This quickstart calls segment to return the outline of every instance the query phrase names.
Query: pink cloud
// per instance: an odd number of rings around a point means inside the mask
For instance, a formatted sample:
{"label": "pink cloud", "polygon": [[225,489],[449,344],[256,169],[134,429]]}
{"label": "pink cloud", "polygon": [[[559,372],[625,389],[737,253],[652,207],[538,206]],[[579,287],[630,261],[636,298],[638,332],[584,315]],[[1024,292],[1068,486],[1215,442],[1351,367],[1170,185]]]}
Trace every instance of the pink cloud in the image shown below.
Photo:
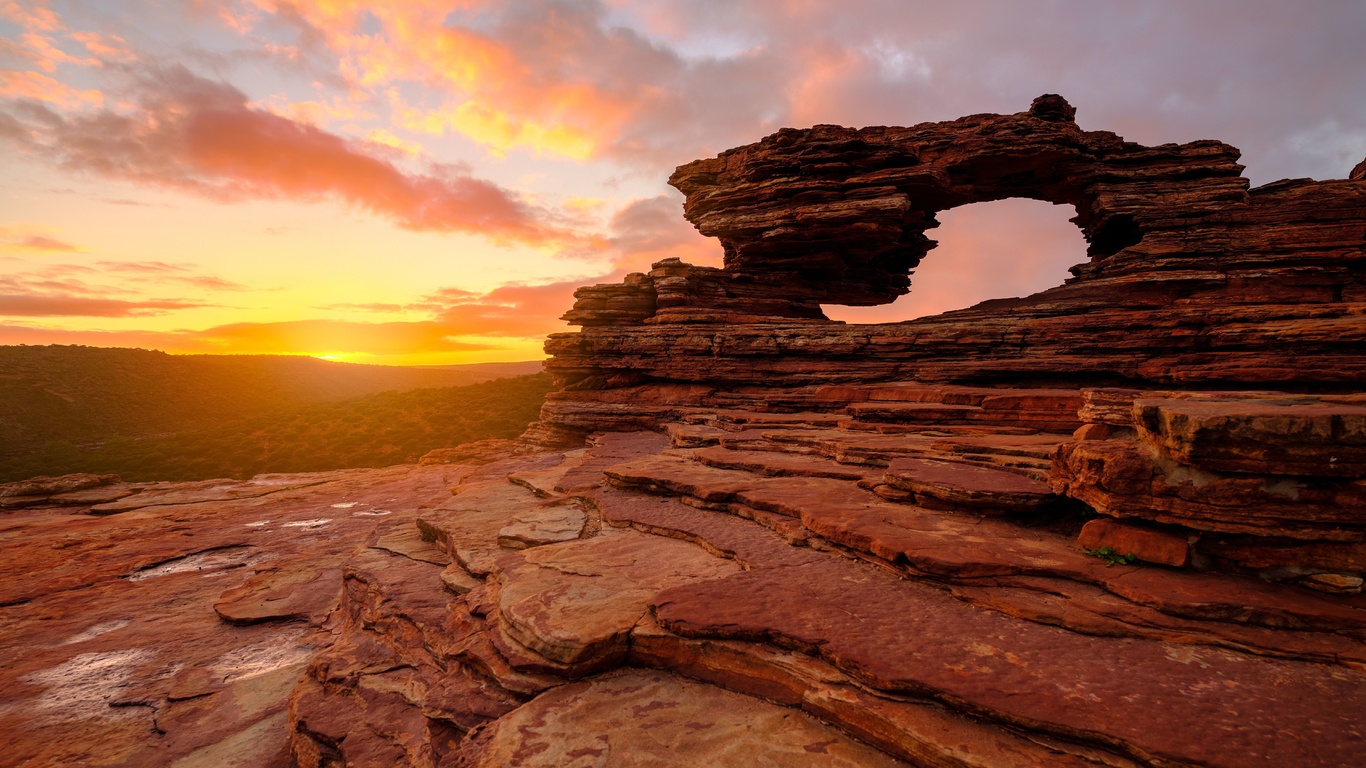
{"label": "pink cloud", "polygon": [[446,289],[428,296],[408,308],[426,310],[453,335],[531,338],[542,338],[550,333],[567,330],[566,324],[558,318],[573,306],[573,292],[582,285],[619,280],[622,274],[615,273],[601,277],[578,279],[539,285],[505,285],[478,296],[465,295],[465,291]]}
{"label": "pink cloud", "polygon": [[59,15],[49,8],[49,3],[44,0],[27,0],[23,3],[16,0],[3,0],[0,4],[0,17],[10,21],[29,31],[53,32],[62,30],[64,26]]}
{"label": "pink cloud", "polygon": [[239,291],[248,289],[244,285],[215,276],[197,273],[191,266],[183,264],[173,264],[159,261],[125,262],[100,261],[95,263],[102,271],[133,275],[145,282],[175,283],[206,290]]}
{"label": "pink cloud", "polygon": [[583,245],[593,241],[556,225],[554,213],[525,203],[507,189],[470,175],[461,165],[432,166],[424,173],[407,172],[388,160],[366,153],[365,147],[308,124],[247,106],[245,95],[228,85],[207,81],[179,68],[161,72],[139,83],[138,110],[129,113],[101,110],[88,114],[62,115],[28,102],[12,112],[31,128],[19,142],[27,151],[51,157],[69,169],[140,182],[227,200],[273,198],[310,199],[335,198],[385,217],[408,229],[480,234],[505,243]]}
{"label": "pink cloud", "polygon": [[70,316],[116,318],[161,315],[171,311],[205,306],[204,304],[174,300],[153,300],[135,301],[54,294],[0,294],[0,317],[45,317]]}
{"label": "pink cloud", "polygon": [[86,31],[88,32],[74,32],[69,35],[72,39],[80,43],[94,56],[104,63],[119,62],[128,62],[137,60],[137,54],[131,50],[124,39],[116,35],[106,33]]}
{"label": "pink cloud", "polygon": [[61,252],[79,252],[79,248],[69,243],[50,237],[39,235],[32,235],[19,240],[16,245],[21,249],[38,251]]}
{"label": "pink cloud", "polygon": [[720,266],[723,255],[718,241],[702,235],[682,217],[682,196],[674,193],[651,198],[636,200],[617,211],[610,222],[610,240],[614,254],[614,266],[623,271],[648,271],[650,265],[666,258],[675,257],[696,265]]}
{"label": "pink cloud", "polygon": [[99,107],[103,102],[103,95],[99,90],[91,89],[80,90],[38,72],[10,70],[0,71],[0,98],[24,98],[50,103],[66,109],[76,109],[86,107]]}

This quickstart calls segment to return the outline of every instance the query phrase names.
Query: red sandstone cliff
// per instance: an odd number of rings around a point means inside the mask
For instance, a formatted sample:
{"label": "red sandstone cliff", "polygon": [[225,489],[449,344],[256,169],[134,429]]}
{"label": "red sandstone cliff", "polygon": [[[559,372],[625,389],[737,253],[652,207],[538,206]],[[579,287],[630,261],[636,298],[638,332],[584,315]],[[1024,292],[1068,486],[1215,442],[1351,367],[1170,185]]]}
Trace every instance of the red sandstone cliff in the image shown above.
{"label": "red sandstone cliff", "polygon": [[[1366,179],[1285,181],[1249,190],[1232,148],[1214,141],[1148,148],[1078,128],[1066,101],[1045,95],[1027,112],[900,128],[790,130],[678,169],[671,181],[688,196],[684,215],[726,247],[723,270],[666,261],[617,285],[582,288],[567,317],[584,328],[547,341],[560,387],[520,442],[470,445],[413,467],[192,489],[115,487],[30,489],[7,530],[35,551],[8,575],[9,649],[32,637],[42,650],[10,655],[6,680],[23,692],[0,716],[7,731],[62,735],[15,739],[24,764],[222,761],[243,753],[272,766],[802,765],[807,766],[1351,766],[1366,752],[1359,714],[1366,705],[1366,343]],[[938,210],[1017,195],[1074,205],[1091,254],[1066,286],[907,323],[859,326],[824,320],[822,303],[885,303],[906,290]],[[198,616],[181,639],[145,617],[155,611]],[[101,663],[122,675],[112,690],[83,683]],[[256,530],[287,527],[298,535],[273,544]],[[206,629],[209,608],[230,625]]]}

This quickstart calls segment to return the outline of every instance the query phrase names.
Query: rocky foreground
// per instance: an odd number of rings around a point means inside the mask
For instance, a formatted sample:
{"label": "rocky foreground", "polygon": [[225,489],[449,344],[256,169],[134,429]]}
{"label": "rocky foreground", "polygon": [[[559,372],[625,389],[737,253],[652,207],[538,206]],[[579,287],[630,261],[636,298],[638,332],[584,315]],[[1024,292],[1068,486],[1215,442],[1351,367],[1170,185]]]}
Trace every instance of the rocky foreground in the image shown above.
{"label": "rocky foreground", "polygon": [[357,549],[395,527],[409,531],[415,507],[447,499],[459,474],[446,467],[398,467],[199,483],[123,484],[112,478],[69,476],[64,483],[30,483],[0,500],[7,513],[0,520],[0,730],[6,764],[20,766],[289,766],[286,699],[311,657],[332,642],[343,567]]}
{"label": "rocky foreground", "polygon": [[[1077,537],[1111,520],[1053,493],[1046,479],[1075,443],[1065,426],[1020,426],[1021,410],[949,425],[930,407],[894,423],[811,413],[696,412],[661,433],[603,433],[580,449],[549,451],[514,442],[482,446],[425,465],[170,486],[105,485],[52,495],[4,517],[4,733],[16,765],[336,766],[817,765],[1043,766],[1069,765],[1352,766],[1366,748],[1359,715],[1366,703],[1366,598],[1306,582],[1271,583],[1254,575],[1198,571],[1161,562],[1199,554],[1199,543],[1131,535],[1107,558]],[[903,388],[902,395],[967,399],[969,389]],[[1034,396],[1064,409],[1072,401],[1055,391]]]}
{"label": "rocky foreground", "polygon": [[[18,765],[340,766],[1106,766],[1360,766],[1366,748],[1366,220],[1366,162],[1340,181],[1291,180],[1249,190],[1233,148],[1213,141],[1146,147],[1080,128],[1062,98],[1044,95],[1027,112],[900,128],[790,130],[679,169],[671,180],[687,195],[685,215],[726,249],[723,270],[665,261],[618,284],[583,288],[565,319],[584,327],[546,343],[558,388],[520,440],[483,442],[429,454],[420,466],[184,484],[127,485],[111,477],[63,477],[0,488],[1,729],[8,759]],[[1092,258],[1058,289],[905,323],[855,326],[825,320],[821,303],[881,304],[906,291],[940,209],[1017,195],[1073,205]]]}

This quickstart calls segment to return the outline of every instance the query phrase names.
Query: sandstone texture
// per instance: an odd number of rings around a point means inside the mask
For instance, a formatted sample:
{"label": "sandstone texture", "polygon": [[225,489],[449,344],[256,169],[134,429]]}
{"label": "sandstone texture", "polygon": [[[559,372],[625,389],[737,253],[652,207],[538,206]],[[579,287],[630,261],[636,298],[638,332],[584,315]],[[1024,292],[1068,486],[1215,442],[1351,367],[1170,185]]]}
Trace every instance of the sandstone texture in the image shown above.
{"label": "sandstone texture", "polygon": [[397,467],[202,483],[111,485],[123,489],[119,511],[96,511],[103,497],[75,504],[65,482],[51,486],[56,496],[0,517],[0,728],[5,746],[4,764],[18,766],[289,766],[287,698],[312,655],[333,642],[344,565],[358,548],[400,561],[407,558],[369,547],[388,529],[414,531],[416,509],[449,498],[451,488],[470,467]]}
{"label": "sandstone texture", "polygon": [[[684,382],[712,388],[884,381],[1113,384],[1135,382],[1207,388],[1235,382],[1266,387],[1356,386],[1365,374],[1362,271],[1366,191],[1360,180],[1285,180],[1251,189],[1233,147],[1213,140],[1145,147],[1108,132],[1082,130],[1059,97],[1043,97],[1027,112],[900,127],[786,129],[755,143],[680,167],[669,181],[686,195],[685,215],[702,233],[718,237],[726,255],[724,269],[692,267],[670,259],[617,285],[584,289],[567,319],[584,329],[550,337],[548,368],[569,392],[645,382]],[[911,270],[933,254],[935,214],[959,205],[1023,196],[1072,207],[1090,257],[1066,284],[1040,293],[903,323],[852,325],[823,321],[822,304],[884,304],[911,289]],[[551,409],[546,420],[576,430],[579,425]],[[630,298],[631,314],[607,309]]]}
{"label": "sandstone texture", "polygon": [[[347,563],[335,641],[315,656],[289,699],[293,757],[299,765],[658,765],[1181,766],[1352,765],[1366,745],[1356,712],[1366,703],[1366,598],[1238,572],[1191,568],[1186,538],[1112,519],[1052,493],[1029,464],[1072,443],[1070,433],[942,426],[893,435],[787,419],[774,429],[713,420],[709,446],[692,447],[699,434],[599,433],[583,448],[507,457],[463,476],[450,499],[420,511],[414,523],[454,564],[378,558],[373,547]],[[506,527],[568,508],[583,513],[577,537],[537,543],[508,540]],[[923,472],[936,487],[967,495],[969,503],[927,505],[895,485]],[[1117,561],[1092,554],[1105,542],[1133,542],[1139,557]],[[1020,504],[1020,494],[1048,499],[1048,505]],[[937,472],[956,455],[957,473]]]}
{"label": "sandstone texture", "polygon": [[[115,478],[52,478],[0,495],[5,666],[0,718],[16,765],[341,766],[916,766],[940,768],[1359,766],[1366,751],[1366,342],[1366,180],[1289,180],[1249,190],[1233,148],[1215,141],[1146,147],[1078,126],[1066,100],[1044,95],[1026,112],[899,128],[791,130],[680,168],[671,180],[687,197],[684,215],[726,250],[720,270],[668,260],[619,284],[581,288],[566,318],[583,329],[546,342],[559,387],[519,441],[485,441],[429,454],[419,466],[183,484],[123,484]],[[1011,196],[1073,205],[1091,257],[1058,289],[904,323],[858,326],[826,321],[822,304],[883,304],[908,290],[939,210]]]}

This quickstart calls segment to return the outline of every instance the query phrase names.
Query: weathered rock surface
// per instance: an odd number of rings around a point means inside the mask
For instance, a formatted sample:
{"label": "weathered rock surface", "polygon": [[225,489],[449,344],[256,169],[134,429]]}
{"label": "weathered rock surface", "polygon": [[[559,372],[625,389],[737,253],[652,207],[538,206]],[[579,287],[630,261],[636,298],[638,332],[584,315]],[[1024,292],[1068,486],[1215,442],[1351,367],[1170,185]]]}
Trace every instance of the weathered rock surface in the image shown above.
{"label": "weathered rock surface", "polygon": [[[1309,577],[1308,586],[1325,585],[1328,592],[1348,590],[1366,565],[1366,468],[1359,463],[1363,411],[1360,395],[1308,395],[1260,392],[1144,392],[1112,390],[1087,392],[1082,417],[1091,422],[1077,434],[1083,439],[1058,446],[1049,480],[1054,490],[1085,502],[1099,512],[1122,519],[1152,521],[1168,526],[1168,536],[1189,541],[1192,558],[1208,566],[1223,563],[1256,570],[1269,580]],[[1142,526],[1094,525],[1088,543],[1138,555]],[[1156,562],[1185,565],[1174,540]],[[1152,555],[1155,533],[1142,536]]]}
{"label": "weathered rock surface", "polygon": [[[725,256],[725,269],[698,268],[668,260],[618,286],[586,288],[569,318],[584,330],[550,337],[548,367],[565,389],[542,416],[547,425],[581,430],[585,413],[569,419],[569,403],[592,404],[584,392],[648,382],[688,382],[718,389],[905,381],[1018,384],[1044,381],[1099,385],[1127,382],[1163,386],[1356,386],[1366,377],[1362,232],[1366,230],[1366,187],[1359,180],[1284,180],[1250,190],[1234,148],[1213,140],[1145,147],[1105,131],[1084,131],[1048,96],[1018,115],[976,115],[942,123],[856,129],[826,125],[787,131],[679,168],[670,181],[686,195],[685,215],[702,233],[719,237]],[[1072,206],[1090,257],[1066,284],[1022,299],[1006,299],[903,323],[851,325],[821,321],[819,304],[884,304],[910,289],[910,270],[932,253],[935,213],[961,205],[1020,196]],[[598,309],[615,296],[632,297],[635,314],[626,316]],[[598,428],[613,428],[605,409]]]}
{"label": "weathered rock surface", "polygon": [[15,497],[50,497],[77,491],[120,483],[121,477],[110,474],[98,475],[86,473],[77,473],[53,477],[41,476],[22,481],[0,484],[0,498]]}
{"label": "weathered rock surface", "polygon": [[[32,556],[72,553],[54,573],[80,571],[63,589],[33,592],[17,572],[9,574],[6,726],[25,765],[195,764],[436,766],[602,764],[1049,766],[1349,764],[1364,746],[1354,713],[1366,679],[1366,605],[1360,597],[1320,594],[1295,584],[1148,565],[1113,565],[1083,553],[1068,517],[983,517],[978,509],[929,509],[874,493],[898,464],[843,463],[810,452],[805,433],[833,442],[835,429],[795,423],[735,444],[679,451],[655,435],[603,435],[585,449],[511,456],[488,463],[334,473],[268,496],[222,500],[222,488],[200,488],[207,501],[161,504],[104,517],[23,510],[6,517],[12,536],[26,532]],[[572,539],[521,548],[505,531],[569,509],[583,517]],[[946,443],[991,444],[978,429],[933,437],[944,456]],[[90,546],[104,554],[99,562],[79,557]],[[554,490],[575,472],[571,494]]]}
{"label": "weathered rock surface", "polygon": [[1041,509],[1055,499],[1046,482],[1039,477],[1025,477],[1011,472],[964,463],[917,459],[899,459],[891,462],[884,477],[888,486],[908,492],[920,505],[964,509],[978,509],[988,512],[1029,512]]}
{"label": "weathered rock surface", "polygon": [[[678,169],[688,219],[723,242],[725,268],[698,268],[670,259],[617,285],[582,288],[567,318],[584,329],[547,342],[560,388],[519,441],[486,441],[428,455],[421,466],[197,484],[113,485],[12,496],[1,524],[1,722],[19,764],[342,766],[907,765],[951,768],[1357,766],[1366,748],[1359,712],[1366,706],[1366,398],[1360,393],[1366,373],[1366,182],[1292,180],[1249,190],[1233,148],[1211,141],[1148,148],[1078,127],[1065,100],[1045,95],[1027,112],[900,128],[792,130]],[[1051,291],[906,323],[854,327],[824,320],[822,303],[880,304],[905,291],[941,209],[1017,195],[1073,205],[1092,260]]]}
{"label": "weathered rock surface", "polygon": [[[1088,638],[1063,630],[1009,619],[963,605],[937,591],[895,586],[894,575],[836,562],[780,572],[751,572],[730,578],[666,590],[655,599],[661,625],[685,635],[760,640],[811,650],[873,689],[927,695],[992,718],[1065,737],[1114,741],[1134,759],[1185,764],[1228,765],[1302,764],[1304,751],[1283,734],[1331,732],[1337,737],[1320,744],[1317,759],[1328,765],[1348,765],[1366,744],[1356,727],[1355,703],[1366,692],[1359,672],[1267,659],[1254,660],[1223,650],[1175,647],[1161,642]],[[1305,697],[1286,709],[1262,708],[1282,699],[1285,684],[1298,688]],[[1248,729],[1247,707],[1261,711],[1263,729]],[[1143,680],[1116,674],[1116,670],[1144,670]],[[763,594],[763,601],[735,600],[736,594]],[[1227,745],[1235,739],[1242,749],[1231,755]],[[834,624],[829,617],[838,611],[846,616]]]}
{"label": "weathered rock surface", "polygon": [[[522,549],[492,542],[483,572],[467,570],[460,590],[436,568],[409,559],[399,572],[370,555],[350,565],[341,640],[317,658],[293,696],[294,754],[302,766],[361,765],[378,758],[411,765],[694,764],[700,753],[715,765],[796,764],[782,741],[751,740],[746,723],[815,716],[830,730],[811,759],[955,766],[1348,764],[1364,745],[1353,713],[1366,681],[1366,602],[1251,578],[1145,565],[1115,565],[1084,553],[1066,516],[1044,525],[886,500],[873,492],[884,470],[838,462],[788,450],[795,444],[751,436],[737,448],[676,449],[629,435],[612,435],[561,455],[565,472],[607,464],[576,495],[588,517],[578,539]],[[526,490],[527,471],[562,477],[548,468],[509,473],[504,507],[494,505],[496,481],[470,476],[439,515],[449,549],[478,527],[496,539],[496,516],[508,521],[547,500]],[[1317,739],[1315,751],[1287,733]],[[773,436],[805,431],[793,424]]]}
{"label": "weathered rock surface", "polygon": [[592,681],[559,687],[501,718],[467,748],[467,764],[484,768],[511,766],[566,768],[609,765],[676,765],[684,756],[693,765],[722,766],[823,766],[853,768],[906,765],[799,711],[654,671],[623,671],[607,674]]}
{"label": "weathered rock surface", "polygon": [[0,728],[5,735],[5,764],[20,766],[289,766],[286,700],[312,654],[334,642],[330,614],[341,596],[341,566],[380,523],[398,519],[412,531],[414,509],[444,500],[467,467],[397,467],[272,478],[268,494],[230,498],[218,484],[161,484],[141,494],[150,505],[99,517],[60,500],[6,514],[0,521]]}

